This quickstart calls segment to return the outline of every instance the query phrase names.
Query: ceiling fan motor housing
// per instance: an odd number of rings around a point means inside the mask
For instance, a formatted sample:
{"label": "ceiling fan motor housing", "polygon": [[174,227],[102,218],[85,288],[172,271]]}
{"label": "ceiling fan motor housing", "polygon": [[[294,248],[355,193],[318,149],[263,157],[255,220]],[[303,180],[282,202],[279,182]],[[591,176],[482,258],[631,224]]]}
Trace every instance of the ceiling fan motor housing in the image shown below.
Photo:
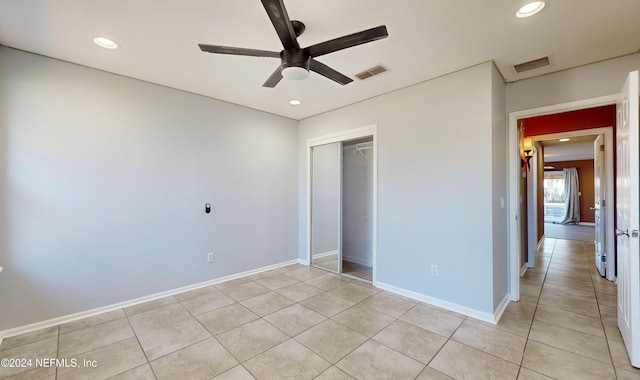
{"label": "ceiling fan motor housing", "polygon": [[311,57],[302,50],[298,49],[286,49],[281,52],[281,72],[283,77],[294,80],[301,80],[306,78],[309,74]]}

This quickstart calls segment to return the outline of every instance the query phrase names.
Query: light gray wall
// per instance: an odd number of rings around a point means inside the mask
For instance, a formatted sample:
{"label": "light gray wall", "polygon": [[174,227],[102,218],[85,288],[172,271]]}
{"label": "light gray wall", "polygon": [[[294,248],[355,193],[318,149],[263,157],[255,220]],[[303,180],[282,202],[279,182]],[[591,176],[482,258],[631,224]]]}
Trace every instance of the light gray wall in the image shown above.
{"label": "light gray wall", "polygon": [[[0,47],[0,265],[5,269],[0,275],[0,330],[103,306],[297,258],[296,248],[297,122],[234,105],[7,48]],[[206,263],[206,252],[216,253],[215,264]],[[212,214],[203,213],[206,201],[215,205]]]}
{"label": "light gray wall", "polygon": [[[493,289],[494,247],[493,239],[494,173],[492,106],[492,63],[485,63],[480,65],[301,121],[299,125],[299,205],[306,203],[306,145],[307,139],[343,130],[374,124],[378,126],[378,281],[393,286],[467,307],[485,313],[493,313],[494,295]],[[306,238],[306,209],[299,206],[299,253],[303,255]],[[430,276],[431,264],[439,265],[439,276]]]}
{"label": "light gray wall", "polygon": [[312,256],[324,254],[339,250],[340,214],[341,170],[341,144],[337,142],[313,147],[312,154]]}
{"label": "light gray wall", "polygon": [[620,91],[629,72],[640,69],[640,54],[635,54],[609,60],[551,74],[507,84],[507,112],[511,112],[562,103],[608,95],[616,94]]}
{"label": "light gray wall", "polygon": [[343,218],[342,255],[344,260],[368,266],[372,266],[372,241],[373,221],[372,217],[373,187],[373,150],[369,149],[358,152],[354,150],[354,146],[345,145],[343,157]]}
{"label": "light gray wall", "polygon": [[506,87],[496,68],[492,66],[492,87],[491,91],[492,97],[491,103],[492,115],[492,180],[493,186],[492,207],[493,219],[492,223],[493,233],[493,297],[494,309],[498,307],[507,294],[508,288],[508,252],[507,243],[508,239],[507,228],[507,175],[508,169],[507,160],[508,142],[507,137],[508,125],[506,117]]}

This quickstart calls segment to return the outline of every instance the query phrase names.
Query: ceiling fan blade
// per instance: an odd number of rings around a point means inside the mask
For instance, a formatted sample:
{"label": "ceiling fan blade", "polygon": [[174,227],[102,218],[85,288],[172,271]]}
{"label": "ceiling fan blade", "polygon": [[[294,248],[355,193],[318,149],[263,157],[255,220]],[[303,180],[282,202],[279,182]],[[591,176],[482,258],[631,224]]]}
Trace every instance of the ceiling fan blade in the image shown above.
{"label": "ceiling fan blade", "polygon": [[346,85],[354,80],[344,75],[324,64],[314,59],[311,59],[310,66],[310,70],[315,72],[342,85]]}
{"label": "ceiling fan blade", "polygon": [[285,50],[290,49],[300,49],[294,29],[283,2],[283,0],[261,0],[264,7],[280,39]]}
{"label": "ceiling fan blade", "polygon": [[245,56],[266,57],[280,58],[280,53],[278,52],[268,51],[262,50],[231,47],[212,45],[202,44],[198,44],[202,52],[216,53],[220,54],[241,55]]}
{"label": "ceiling fan blade", "polygon": [[283,78],[281,72],[281,68],[282,67],[278,66],[271,76],[267,79],[263,85],[263,87],[274,88],[280,81]]}
{"label": "ceiling fan blade", "polygon": [[389,36],[385,25],[363,31],[313,45],[304,49],[311,57],[316,57],[340,50],[374,41],[388,37]]}

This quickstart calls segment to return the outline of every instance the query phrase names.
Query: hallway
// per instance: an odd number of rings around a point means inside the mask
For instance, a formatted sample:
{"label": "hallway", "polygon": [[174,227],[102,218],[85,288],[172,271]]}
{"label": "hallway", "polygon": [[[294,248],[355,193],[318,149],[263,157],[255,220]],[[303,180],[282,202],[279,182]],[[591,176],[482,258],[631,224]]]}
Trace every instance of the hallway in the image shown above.
{"label": "hallway", "polygon": [[[640,379],[640,370],[631,367],[617,324],[616,315],[616,285],[600,276],[594,266],[594,247],[593,242],[547,238],[536,254],[536,267],[529,269],[521,279],[521,302],[516,304],[523,318],[530,316],[532,320],[519,378],[540,378],[532,376],[542,374],[552,378],[565,379]],[[535,370],[538,374],[531,373],[532,377],[527,377],[526,369]]]}

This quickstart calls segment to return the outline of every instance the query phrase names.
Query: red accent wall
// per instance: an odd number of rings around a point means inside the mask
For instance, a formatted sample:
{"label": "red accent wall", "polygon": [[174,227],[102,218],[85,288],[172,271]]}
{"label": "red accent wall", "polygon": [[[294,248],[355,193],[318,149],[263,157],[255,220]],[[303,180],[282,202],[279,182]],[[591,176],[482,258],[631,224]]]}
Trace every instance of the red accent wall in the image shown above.
{"label": "red accent wall", "polygon": [[518,119],[524,127],[524,136],[532,136],[596,128],[613,126],[615,129],[616,121],[616,104],[561,113],[540,116],[522,119]]}

